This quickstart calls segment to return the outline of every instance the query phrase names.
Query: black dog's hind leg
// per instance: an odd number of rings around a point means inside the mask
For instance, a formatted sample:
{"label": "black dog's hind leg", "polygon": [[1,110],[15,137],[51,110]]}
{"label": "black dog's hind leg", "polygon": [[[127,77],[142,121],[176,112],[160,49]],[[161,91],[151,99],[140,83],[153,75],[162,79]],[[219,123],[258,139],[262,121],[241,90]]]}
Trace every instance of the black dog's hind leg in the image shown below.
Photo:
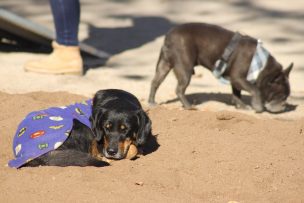
{"label": "black dog's hind leg", "polygon": [[185,109],[193,110],[195,109],[190,103],[185,96],[185,92],[190,82],[193,71],[188,71],[183,65],[179,63],[178,66],[173,69],[178,82],[177,85],[176,90],[176,94],[178,98],[179,98]]}
{"label": "black dog's hind leg", "polygon": [[155,75],[152,81],[151,86],[149,97],[148,101],[150,105],[155,105],[155,98],[156,92],[160,85],[168,74],[171,69],[169,62],[166,61],[164,57],[164,53],[163,48],[160,54],[156,69]]}
{"label": "black dog's hind leg", "polygon": [[236,105],[234,106],[238,109],[242,109],[247,110],[251,109],[251,107],[245,104],[241,99],[241,90],[239,90],[232,86],[232,94],[233,92],[232,96],[231,101],[233,105]]}
{"label": "black dog's hind leg", "polygon": [[52,151],[33,160],[26,164],[25,166],[33,167],[40,166],[59,166],[63,167],[70,166],[82,166],[80,167],[90,166],[101,167],[110,165],[108,163],[97,159],[91,156],[90,154],[79,151],[68,149],[66,150],[56,150]]}

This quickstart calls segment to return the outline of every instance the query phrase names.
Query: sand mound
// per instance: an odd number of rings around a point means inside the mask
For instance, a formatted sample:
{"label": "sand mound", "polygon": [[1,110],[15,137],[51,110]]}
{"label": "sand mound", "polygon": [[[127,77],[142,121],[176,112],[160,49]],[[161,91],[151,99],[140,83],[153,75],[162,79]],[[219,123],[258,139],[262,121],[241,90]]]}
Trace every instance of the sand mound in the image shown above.
{"label": "sand mound", "polygon": [[304,120],[288,121],[258,119],[247,115],[226,111],[218,112],[174,110],[169,110],[158,106],[148,111],[153,123],[153,133],[157,139],[149,144],[148,154],[134,161],[126,160],[114,162],[112,166],[101,168],[87,167],[83,168],[77,167],[47,167],[12,169],[6,166],[8,160],[12,158],[12,139],[18,124],[28,112],[53,106],[64,105],[85,99],[84,97],[65,93],[38,93],[15,95],[0,93],[0,101],[3,108],[0,117],[1,146],[0,173],[5,175],[0,175],[0,202],[16,202],[25,200],[29,202],[40,200],[46,202],[67,202],[77,201],[100,202],[106,200],[112,202],[187,202],[226,202],[234,200],[240,202],[291,202],[303,200],[304,188],[303,150],[304,140]]}

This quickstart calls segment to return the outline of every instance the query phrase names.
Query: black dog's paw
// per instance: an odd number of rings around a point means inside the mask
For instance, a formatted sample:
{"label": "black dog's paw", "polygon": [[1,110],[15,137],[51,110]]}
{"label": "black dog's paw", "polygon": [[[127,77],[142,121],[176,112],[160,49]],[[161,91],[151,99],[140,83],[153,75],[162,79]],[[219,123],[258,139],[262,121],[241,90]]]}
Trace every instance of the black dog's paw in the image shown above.
{"label": "black dog's paw", "polygon": [[255,113],[262,113],[264,111],[264,107],[259,105],[252,105],[252,107],[255,111]]}
{"label": "black dog's paw", "polygon": [[247,105],[239,98],[233,95],[232,94],[231,102],[235,107],[236,109],[247,110],[252,110],[251,106]]}
{"label": "black dog's paw", "polygon": [[260,105],[256,105],[252,104],[252,108],[254,109],[256,113],[262,113],[264,111],[264,107]]}
{"label": "black dog's paw", "polygon": [[244,110],[252,110],[252,107],[250,105],[242,104],[235,104],[235,108],[237,109]]}
{"label": "black dog's paw", "polygon": [[196,106],[192,105],[184,107],[185,110],[198,110]]}
{"label": "black dog's paw", "polygon": [[256,113],[262,113],[264,111],[264,107],[263,105],[260,97],[252,96],[252,98],[251,105],[253,109],[254,109]]}
{"label": "black dog's paw", "polygon": [[157,103],[153,101],[149,101],[148,103],[149,107],[156,107],[158,104]]}
{"label": "black dog's paw", "polygon": [[255,110],[255,113],[261,113],[265,110]]}

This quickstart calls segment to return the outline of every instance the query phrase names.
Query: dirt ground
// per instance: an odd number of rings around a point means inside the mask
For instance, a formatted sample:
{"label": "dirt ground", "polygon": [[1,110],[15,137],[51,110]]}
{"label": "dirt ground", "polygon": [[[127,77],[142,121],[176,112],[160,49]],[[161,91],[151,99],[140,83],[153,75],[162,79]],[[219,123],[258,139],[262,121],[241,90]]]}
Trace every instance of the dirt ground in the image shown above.
{"label": "dirt ground", "polygon": [[226,202],[230,201],[247,202],[298,202],[303,201],[304,187],[303,149],[304,145],[304,119],[293,121],[285,121],[274,119],[259,119],[239,113],[224,111],[219,112],[172,110],[161,107],[154,108],[149,110],[149,115],[153,123],[153,133],[157,140],[149,143],[149,153],[134,161],[126,160],[114,162],[111,166],[101,168],[87,167],[83,168],[75,167],[48,167],[13,169],[6,166],[8,160],[12,158],[12,137],[19,122],[28,111],[45,108],[51,105],[60,106],[83,100],[84,97],[62,93],[45,93],[39,92],[19,95],[0,94],[1,106],[5,106],[0,116],[1,135],[0,184],[1,193],[0,198],[1,202],[18,202],[26,200],[26,202],[105,202]]}
{"label": "dirt ground", "polygon": [[[303,1],[291,0],[287,5],[285,0],[255,0],[207,1],[191,0],[187,1],[165,0],[86,0],[82,2],[82,11],[79,37],[82,41],[108,52],[112,55],[108,60],[101,60],[84,56],[86,73],[83,77],[42,75],[23,72],[23,64],[30,59],[44,57],[46,53],[40,53],[36,47],[4,47],[0,43],[0,103],[2,108],[0,116],[0,202],[160,202],[304,202],[304,91],[303,87],[304,69],[304,29],[303,25]],[[7,167],[7,162],[13,158],[12,139],[18,125],[25,115],[32,111],[50,107],[70,104],[91,97],[98,89],[121,88],[134,94],[139,98],[152,120],[155,139],[148,146],[149,153],[133,161],[125,160],[114,162],[111,166],[102,168],[87,167],[83,168],[75,167],[60,168],[56,167],[23,168],[18,170]],[[171,72],[160,88],[156,98],[161,105],[150,109],[147,104],[147,97],[164,34],[173,26],[185,22],[203,22],[214,23],[233,30],[237,30],[263,40],[265,46],[285,68],[293,61],[295,65],[290,77],[291,93],[288,102],[296,108],[292,111],[280,114],[258,113],[236,110],[230,103],[230,87],[219,83],[211,73],[200,67],[196,67],[196,72],[187,91],[187,97],[196,104],[199,110],[195,111],[184,111],[174,92],[176,80]],[[53,21],[47,1],[27,0],[20,1],[10,0],[0,0],[0,7],[9,10],[53,30]],[[248,103],[250,99],[246,93],[245,99]]]}

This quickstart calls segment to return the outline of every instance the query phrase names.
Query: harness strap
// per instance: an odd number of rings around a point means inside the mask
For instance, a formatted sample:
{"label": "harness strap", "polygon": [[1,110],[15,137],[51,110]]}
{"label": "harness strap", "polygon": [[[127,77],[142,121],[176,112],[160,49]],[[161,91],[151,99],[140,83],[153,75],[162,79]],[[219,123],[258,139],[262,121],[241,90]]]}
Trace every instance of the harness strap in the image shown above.
{"label": "harness strap", "polygon": [[234,51],[239,42],[242,37],[242,36],[239,32],[235,32],[235,33],[229,42],[229,43],[225,49],[223,54],[222,54],[221,58],[217,60],[214,67],[213,74],[217,79],[221,78],[223,73],[224,73],[228,66],[227,65],[228,62],[230,57]]}

